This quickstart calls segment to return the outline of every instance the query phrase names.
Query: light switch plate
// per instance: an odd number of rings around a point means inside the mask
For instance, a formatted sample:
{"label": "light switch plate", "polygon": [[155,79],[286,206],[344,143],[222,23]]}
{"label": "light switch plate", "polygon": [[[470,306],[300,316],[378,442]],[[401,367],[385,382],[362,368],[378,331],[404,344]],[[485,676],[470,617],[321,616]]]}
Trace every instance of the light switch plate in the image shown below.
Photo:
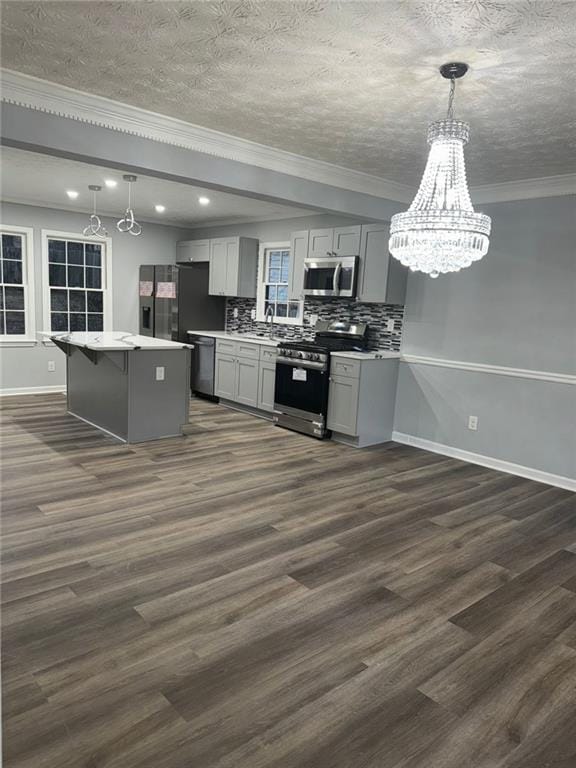
{"label": "light switch plate", "polygon": [[165,367],[163,366],[156,366],[155,371],[155,375],[156,381],[164,381],[165,379]]}
{"label": "light switch plate", "polygon": [[51,372],[55,372],[56,368],[55,363],[55,361],[48,361],[48,371]]}

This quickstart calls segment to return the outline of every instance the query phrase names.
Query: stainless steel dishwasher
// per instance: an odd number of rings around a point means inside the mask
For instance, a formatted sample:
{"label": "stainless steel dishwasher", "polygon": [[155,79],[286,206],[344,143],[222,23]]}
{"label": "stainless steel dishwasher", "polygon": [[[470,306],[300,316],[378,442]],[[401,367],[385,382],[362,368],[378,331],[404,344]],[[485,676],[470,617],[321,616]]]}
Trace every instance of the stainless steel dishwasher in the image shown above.
{"label": "stainless steel dishwasher", "polygon": [[192,347],[191,380],[191,389],[195,393],[207,396],[214,397],[215,350],[215,338],[207,336],[189,334],[189,342]]}

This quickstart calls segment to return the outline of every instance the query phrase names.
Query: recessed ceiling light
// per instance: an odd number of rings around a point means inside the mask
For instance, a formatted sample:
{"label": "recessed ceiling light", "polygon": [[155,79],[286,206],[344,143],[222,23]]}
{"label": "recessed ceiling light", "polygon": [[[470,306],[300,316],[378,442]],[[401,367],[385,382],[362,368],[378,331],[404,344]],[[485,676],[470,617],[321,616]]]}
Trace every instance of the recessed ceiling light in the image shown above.
{"label": "recessed ceiling light", "polygon": [[77,199],[79,195],[79,194],[77,191],[73,190],[66,190],[66,192],[67,196],[71,199]]}
{"label": "recessed ceiling light", "polygon": [[155,211],[158,213],[162,213],[166,211],[165,206],[160,204],[156,204],[158,205],[155,205]]}
{"label": "recessed ceiling light", "polygon": [[116,180],[112,179],[106,179],[104,183],[107,188],[114,188],[116,187],[118,183]]}
{"label": "recessed ceiling light", "polygon": [[210,204],[210,200],[209,198],[205,196],[202,196],[198,198],[198,200],[199,204],[203,205],[207,205]]}

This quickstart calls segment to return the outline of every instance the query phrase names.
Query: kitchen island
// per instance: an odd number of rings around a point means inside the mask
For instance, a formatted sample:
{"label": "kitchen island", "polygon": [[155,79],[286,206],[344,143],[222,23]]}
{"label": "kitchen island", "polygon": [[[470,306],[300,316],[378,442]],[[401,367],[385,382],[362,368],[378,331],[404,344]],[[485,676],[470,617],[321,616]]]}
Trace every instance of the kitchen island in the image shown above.
{"label": "kitchen island", "polygon": [[190,388],[190,349],[186,344],[122,332],[83,333],[50,334],[48,338],[67,355],[67,411],[72,415],[102,430],[124,442],[133,443],[181,435],[183,426],[188,423]]}

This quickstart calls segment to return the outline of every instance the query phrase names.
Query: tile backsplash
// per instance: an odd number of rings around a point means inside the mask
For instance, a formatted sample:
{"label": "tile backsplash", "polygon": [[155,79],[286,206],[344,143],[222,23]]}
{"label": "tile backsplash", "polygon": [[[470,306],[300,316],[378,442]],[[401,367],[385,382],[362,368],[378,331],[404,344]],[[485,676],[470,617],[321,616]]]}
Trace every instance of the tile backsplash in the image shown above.
{"label": "tile backsplash", "polygon": [[[333,319],[356,322],[365,322],[369,325],[368,345],[369,349],[383,349],[399,351],[401,339],[404,307],[400,305],[364,303],[356,302],[345,299],[331,299],[317,300],[307,299],[304,304],[304,326],[282,325],[276,322],[274,330],[275,334],[284,338],[314,338],[314,329],[310,322],[310,315],[317,315],[320,320]],[[234,332],[259,332],[267,330],[265,324],[251,319],[251,312],[256,309],[256,301],[252,299],[228,298],[226,305],[226,330]],[[394,330],[387,330],[388,320],[394,320]],[[238,317],[234,316],[236,309]]]}

